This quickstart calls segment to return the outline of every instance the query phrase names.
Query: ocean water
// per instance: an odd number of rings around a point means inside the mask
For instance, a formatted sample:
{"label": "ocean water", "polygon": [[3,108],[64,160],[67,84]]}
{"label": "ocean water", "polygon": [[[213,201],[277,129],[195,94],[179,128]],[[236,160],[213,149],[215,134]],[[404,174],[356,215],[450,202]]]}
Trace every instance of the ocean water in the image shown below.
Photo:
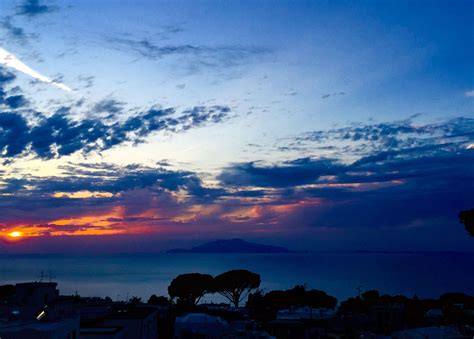
{"label": "ocean water", "polygon": [[[457,291],[474,295],[474,253],[306,253],[284,254],[184,254],[144,254],[88,256],[49,255],[23,256],[0,256],[0,284],[32,281],[39,280],[43,271],[43,281],[57,281],[61,294],[72,294],[77,293],[82,296],[109,296],[115,300],[123,300],[132,296],[137,296],[147,300],[151,294],[167,295],[167,287],[172,279],[182,273],[197,272],[215,275],[231,269],[244,268],[260,274],[262,281],[261,286],[265,291],[290,288],[297,284],[304,284],[311,288],[323,290],[337,297],[339,301],[356,295],[358,285],[364,290],[378,289],[381,293],[415,295],[422,297],[436,297],[445,292]],[[203,298],[203,302],[220,301],[217,297],[211,295]]]}

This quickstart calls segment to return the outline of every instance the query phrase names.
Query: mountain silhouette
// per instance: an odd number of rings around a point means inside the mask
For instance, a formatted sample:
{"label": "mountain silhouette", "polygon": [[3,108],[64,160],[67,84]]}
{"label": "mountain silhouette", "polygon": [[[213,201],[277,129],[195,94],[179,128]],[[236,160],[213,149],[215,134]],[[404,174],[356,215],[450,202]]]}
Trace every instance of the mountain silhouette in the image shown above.
{"label": "mountain silhouette", "polygon": [[187,250],[185,249],[173,249],[166,252],[168,253],[289,253],[294,252],[284,247],[260,244],[258,243],[250,242],[240,239],[236,238],[234,239],[222,240],[218,240],[206,243],[192,248]]}

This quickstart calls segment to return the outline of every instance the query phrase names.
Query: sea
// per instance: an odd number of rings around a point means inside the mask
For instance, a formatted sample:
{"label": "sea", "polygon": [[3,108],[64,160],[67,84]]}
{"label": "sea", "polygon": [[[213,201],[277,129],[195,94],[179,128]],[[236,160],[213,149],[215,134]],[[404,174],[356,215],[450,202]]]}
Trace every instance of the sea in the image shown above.
{"label": "sea", "polygon": [[[110,297],[114,300],[126,300],[134,296],[139,297],[146,301],[152,294],[167,295],[167,288],[172,279],[182,273],[198,272],[216,275],[232,269],[245,269],[261,274],[261,288],[265,292],[278,289],[288,289],[298,284],[324,291],[338,298],[339,302],[356,295],[361,291],[376,289],[383,294],[401,294],[411,297],[416,295],[420,298],[436,297],[446,292],[461,292],[474,295],[474,252],[403,252],[399,253],[361,252],[314,252],[308,253],[254,254],[197,254],[183,253],[91,255],[66,255],[62,254],[34,255],[0,255],[0,284],[37,281],[56,281],[61,294],[70,295]],[[207,295],[201,302],[220,302],[219,296]]]}

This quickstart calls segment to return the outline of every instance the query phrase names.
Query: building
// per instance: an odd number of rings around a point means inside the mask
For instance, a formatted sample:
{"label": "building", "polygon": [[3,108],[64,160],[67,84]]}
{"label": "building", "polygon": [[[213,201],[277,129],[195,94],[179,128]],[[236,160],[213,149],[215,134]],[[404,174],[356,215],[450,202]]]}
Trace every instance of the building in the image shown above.
{"label": "building", "polygon": [[80,332],[80,338],[83,339],[124,339],[124,331],[122,327],[102,326],[98,326],[96,327],[81,327]]}
{"label": "building", "polygon": [[8,297],[4,303],[0,305],[0,338],[5,339],[65,339],[74,339],[79,338],[80,322],[79,316],[71,310],[68,312],[59,312],[55,307],[59,297],[59,291],[57,288],[57,283],[51,282],[29,282],[16,284],[12,295]]}
{"label": "building", "polygon": [[332,309],[324,308],[312,308],[307,306],[305,307],[279,310],[277,314],[277,319],[331,319],[336,315],[336,311]]}
{"label": "building", "polygon": [[175,325],[175,338],[202,338],[208,339],[221,338],[229,328],[227,322],[220,317],[202,313],[190,313],[176,318]]}
{"label": "building", "polygon": [[15,295],[13,298],[12,303],[17,305],[28,306],[42,306],[54,304],[58,300],[59,296],[59,291],[57,288],[57,283],[53,282],[31,282],[27,283],[19,283],[15,285]]}
{"label": "building", "polygon": [[79,339],[80,325],[79,317],[71,318],[44,322],[38,320],[34,321],[21,321],[15,322],[16,321],[0,322],[0,338],[5,339]]}
{"label": "building", "polygon": [[426,327],[409,329],[392,333],[392,338],[397,339],[416,339],[418,338],[423,339],[428,338],[432,339],[453,338],[467,338],[460,334],[456,329],[449,327],[439,327],[433,326],[431,327]]}
{"label": "building", "polygon": [[123,339],[156,339],[158,336],[158,329],[157,322],[158,314],[155,308],[150,307],[128,306],[127,305],[114,309],[111,313],[107,315],[103,321],[103,326],[122,327],[123,329]]}

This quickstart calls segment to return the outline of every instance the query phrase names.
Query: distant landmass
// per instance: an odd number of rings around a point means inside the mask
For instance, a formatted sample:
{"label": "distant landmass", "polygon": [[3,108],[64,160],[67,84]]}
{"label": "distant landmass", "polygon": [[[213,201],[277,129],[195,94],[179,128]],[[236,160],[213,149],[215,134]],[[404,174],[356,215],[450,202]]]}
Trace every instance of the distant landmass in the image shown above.
{"label": "distant landmass", "polygon": [[274,246],[261,244],[250,242],[240,239],[230,239],[228,240],[218,240],[210,242],[194,247],[190,249],[173,249],[166,252],[168,253],[290,253],[294,252],[284,247]]}

